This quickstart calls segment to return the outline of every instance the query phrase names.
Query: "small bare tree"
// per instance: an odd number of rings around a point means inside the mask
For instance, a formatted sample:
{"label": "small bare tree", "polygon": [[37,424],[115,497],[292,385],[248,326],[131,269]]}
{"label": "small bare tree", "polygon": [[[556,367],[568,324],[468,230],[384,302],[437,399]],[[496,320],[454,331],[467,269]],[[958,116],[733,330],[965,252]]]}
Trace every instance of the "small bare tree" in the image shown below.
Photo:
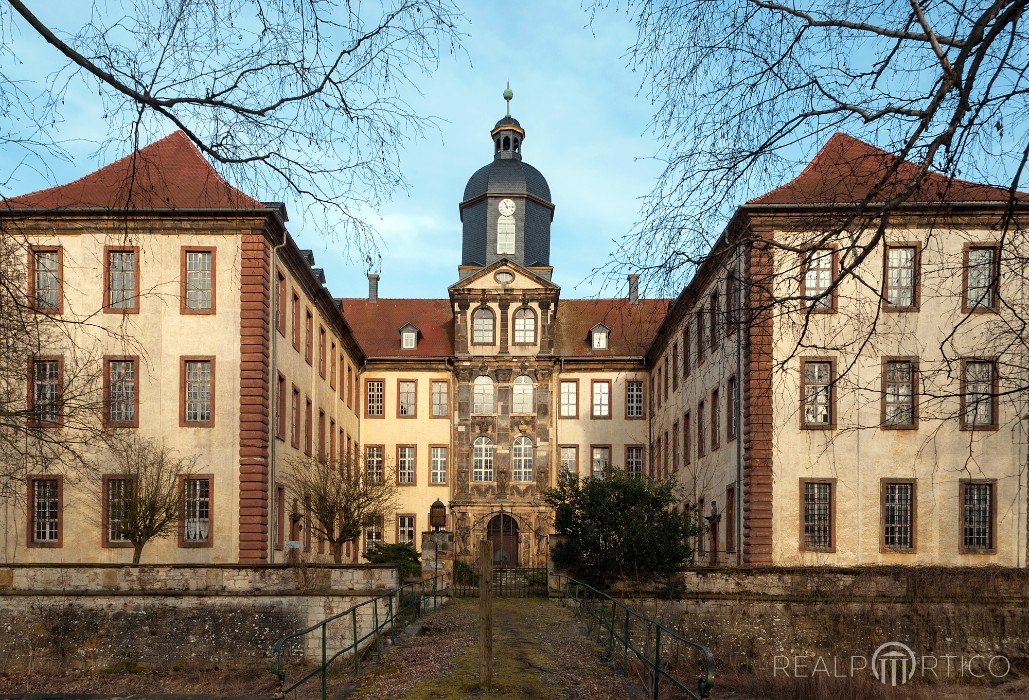
{"label": "small bare tree", "polygon": [[396,485],[384,479],[371,478],[357,462],[341,461],[316,457],[305,457],[290,460],[288,473],[284,480],[287,489],[295,495],[310,512],[313,534],[329,543],[334,562],[341,562],[343,544],[359,538],[363,527],[372,518],[386,518],[395,510]]}
{"label": "small bare tree", "polygon": [[133,564],[138,564],[144,547],[149,541],[171,535],[183,516],[183,496],[180,481],[196,472],[196,457],[180,455],[162,442],[134,434],[113,433],[107,436],[111,467],[105,467],[103,477],[97,469],[90,472],[88,478],[98,496],[95,501],[98,507],[107,509],[106,518],[102,516],[110,538],[127,541],[133,545]]}

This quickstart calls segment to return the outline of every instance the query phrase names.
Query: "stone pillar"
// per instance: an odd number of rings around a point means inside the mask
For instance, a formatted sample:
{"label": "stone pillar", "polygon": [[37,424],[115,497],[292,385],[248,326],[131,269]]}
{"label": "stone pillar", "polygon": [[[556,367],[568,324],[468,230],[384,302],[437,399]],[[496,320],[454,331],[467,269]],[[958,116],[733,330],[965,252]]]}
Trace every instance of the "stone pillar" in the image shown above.
{"label": "stone pillar", "polygon": [[562,534],[552,533],[548,535],[547,548],[548,589],[551,596],[557,595],[559,596],[562,589],[562,582],[558,574],[560,573],[557,569],[555,564],[553,555],[554,549],[560,542],[567,540],[568,536]]}
{"label": "stone pillar", "polygon": [[442,574],[449,577],[453,576],[454,556],[454,534],[446,531],[438,532],[423,532],[421,542],[421,557],[423,578]]}

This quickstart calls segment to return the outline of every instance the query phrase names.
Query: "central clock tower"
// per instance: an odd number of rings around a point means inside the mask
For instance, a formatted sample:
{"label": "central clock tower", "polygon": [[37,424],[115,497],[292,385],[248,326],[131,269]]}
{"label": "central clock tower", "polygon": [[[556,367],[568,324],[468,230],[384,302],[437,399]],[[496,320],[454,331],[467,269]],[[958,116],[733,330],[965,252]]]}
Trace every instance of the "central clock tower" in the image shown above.
{"label": "central clock tower", "polygon": [[518,121],[510,115],[510,101],[514,94],[509,89],[503,94],[508,103],[507,113],[491,131],[494,154],[493,162],[477,170],[468,181],[459,208],[463,225],[462,263],[460,269],[461,280],[497,260],[504,258],[530,269],[546,279],[550,279],[550,228],[554,212],[549,186],[541,173],[522,159],[522,148],[526,134]]}

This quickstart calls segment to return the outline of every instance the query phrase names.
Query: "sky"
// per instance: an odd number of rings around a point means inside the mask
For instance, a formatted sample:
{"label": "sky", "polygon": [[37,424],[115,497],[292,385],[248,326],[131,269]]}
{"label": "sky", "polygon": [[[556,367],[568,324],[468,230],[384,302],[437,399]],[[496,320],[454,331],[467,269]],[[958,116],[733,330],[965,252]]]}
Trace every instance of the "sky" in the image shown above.
{"label": "sky", "polygon": [[[604,264],[614,244],[637,221],[641,197],[650,190],[659,171],[656,139],[646,133],[652,107],[638,93],[641,77],[628,69],[625,54],[636,31],[627,15],[608,12],[591,19],[577,2],[522,1],[516,5],[492,0],[460,4],[468,17],[463,55],[446,55],[431,78],[418,80],[419,91],[405,96],[420,113],[438,118],[438,130],[428,130],[425,139],[407,143],[400,166],[409,184],[372,217],[383,242],[380,293],[383,297],[443,297],[456,278],[462,240],[458,206],[466,181],[475,170],[492,160],[491,128],[504,113],[502,93],[508,80],[515,95],[510,110],[526,130],[524,158],[547,177],[556,208],[552,231],[551,262],[565,298],[591,297],[601,293],[603,279],[590,279],[592,270]],[[89,132],[104,129],[97,101],[74,85],[67,96],[80,117],[61,126],[65,137],[85,139],[81,144],[68,144],[73,161],[50,163],[50,174],[22,168],[6,189],[12,193],[27,192],[76,179],[122,154],[95,155]],[[287,201],[289,228],[301,247],[314,250],[318,266],[325,269],[329,290],[336,296],[365,296],[367,289],[364,266],[343,253],[343,242],[303,220],[303,203]],[[17,53],[27,66],[44,67],[56,58],[46,44],[24,41]],[[4,153],[0,145],[0,166],[8,171],[16,154]],[[624,280],[605,291],[605,295],[624,293]]]}

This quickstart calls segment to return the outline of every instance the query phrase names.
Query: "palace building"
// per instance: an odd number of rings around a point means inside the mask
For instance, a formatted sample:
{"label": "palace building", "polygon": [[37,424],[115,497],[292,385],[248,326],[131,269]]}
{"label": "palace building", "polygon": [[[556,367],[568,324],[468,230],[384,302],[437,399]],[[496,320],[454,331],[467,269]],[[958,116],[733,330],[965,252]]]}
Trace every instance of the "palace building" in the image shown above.
{"label": "palace building", "polygon": [[[498,566],[545,564],[553,516],[540,497],[562,471],[595,478],[616,467],[636,476],[677,479],[686,502],[700,510],[707,531],[698,543],[698,563],[724,565],[998,564],[1023,567],[1026,553],[1026,436],[1020,394],[1005,390],[1021,360],[995,340],[1025,306],[1018,285],[1007,285],[1009,249],[1001,227],[1009,192],[929,174],[883,234],[884,245],[837,285],[846,249],[874,234],[841,235],[800,256],[795,252],[855,202],[890,197],[880,181],[899,161],[863,142],[836,134],[796,179],[741,206],[689,283],[674,299],[640,299],[636,275],[625,298],[563,299],[549,264],[554,203],[546,178],[523,159],[526,130],[508,114],[490,131],[491,162],[471,174],[461,198],[462,256],[451,286],[436,298],[396,299],[379,296],[379,275],[368,274],[368,297],[335,299],[310,251],[301,250],[288,232],[284,205],[259,202],[225,182],[180,131],[75,182],[5,201],[0,224],[28,240],[26,294],[40,314],[91,321],[27,361],[29,407],[38,404],[55,431],[63,430],[60,401],[86,361],[101,362],[104,425],[138,431],[200,458],[201,472],[183,481],[180,535],[148,544],[144,562],[285,562],[285,542],[299,540],[304,561],[330,561],[283,482],[293,458],[334,454],[397,486],[397,512],[368,523],[362,538],[344,549],[349,562],[379,542],[420,541],[432,502],[444,502],[459,556],[471,556],[475,541],[491,539]],[[8,562],[127,562],[108,507],[123,486],[108,480],[101,508],[64,470],[32,466],[18,495],[2,501],[3,559]],[[1027,199],[1017,196],[1014,213],[1024,218]]]}

